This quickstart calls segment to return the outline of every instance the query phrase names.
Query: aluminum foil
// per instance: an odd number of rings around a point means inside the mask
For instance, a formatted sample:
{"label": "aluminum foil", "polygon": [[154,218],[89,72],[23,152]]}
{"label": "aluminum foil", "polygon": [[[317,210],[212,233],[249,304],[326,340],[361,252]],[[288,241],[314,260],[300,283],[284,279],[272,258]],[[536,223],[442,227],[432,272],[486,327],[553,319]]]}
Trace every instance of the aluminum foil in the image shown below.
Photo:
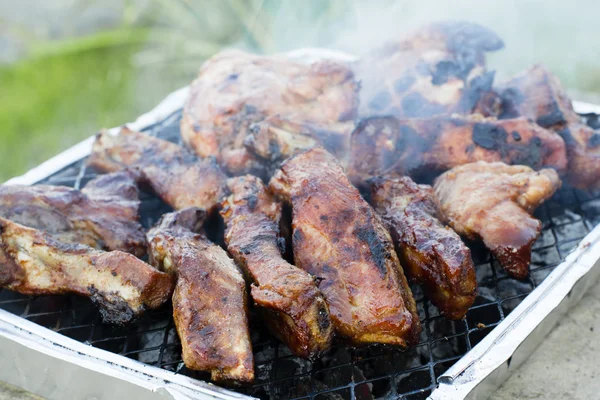
{"label": "aluminum foil", "polygon": [[[110,399],[121,398],[170,399],[250,399],[250,397],[181,375],[83,344],[0,309],[0,354],[4,363],[0,373],[0,379],[47,398],[55,399],[76,398]],[[577,302],[600,275],[600,226],[596,226],[578,246],[519,306],[476,346],[439,378],[439,387],[431,394],[430,399],[487,398],[531,353],[567,310]],[[7,184],[32,184],[89,155],[94,138],[91,137],[19,177],[9,180]],[[139,130],[157,123],[182,107],[188,92],[187,86],[171,94],[153,110],[127,125],[132,129]],[[574,102],[575,110],[581,113],[600,112],[600,107],[584,103]],[[119,128],[113,128],[112,133],[116,134]]]}

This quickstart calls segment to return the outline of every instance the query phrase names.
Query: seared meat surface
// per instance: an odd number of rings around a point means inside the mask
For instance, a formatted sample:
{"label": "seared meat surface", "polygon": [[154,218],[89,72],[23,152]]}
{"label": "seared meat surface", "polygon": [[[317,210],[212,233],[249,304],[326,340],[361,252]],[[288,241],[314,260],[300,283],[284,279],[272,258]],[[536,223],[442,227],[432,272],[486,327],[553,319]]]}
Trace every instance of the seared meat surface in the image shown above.
{"label": "seared meat surface", "polygon": [[494,73],[485,71],[485,52],[498,50],[503,47],[503,42],[495,33],[478,25],[465,22],[438,22],[427,26],[417,31],[400,41],[380,48],[358,62],[355,67],[356,75],[361,82],[360,103],[360,116],[389,115],[409,118],[458,113],[470,113],[476,105],[481,95],[491,89]]}
{"label": "seared meat surface", "polygon": [[182,135],[187,144],[202,157],[215,156],[223,167],[232,175],[251,173],[263,176],[267,175],[273,161],[291,155],[295,150],[313,147],[316,142],[333,151],[345,143],[352,128],[351,122],[356,113],[358,86],[350,69],[344,65],[330,61],[315,62],[311,65],[306,65],[282,56],[262,56],[236,51],[226,51],[218,54],[204,63],[196,80],[192,83],[190,95],[185,105],[181,128]]}
{"label": "seared meat surface", "polygon": [[266,321],[272,332],[284,342],[296,355],[307,358],[315,358],[329,348],[333,334],[333,327],[330,320],[329,309],[313,277],[309,274],[284,260],[279,247],[279,222],[281,215],[281,205],[272,198],[259,178],[249,175],[237,178],[231,178],[227,183],[232,194],[224,200],[221,213],[226,224],[225,239],[228,251],[243,269],[251,282],[251,294],[254,301],[262,310]]}
{"label": "seared meat surface", "polygon": [[376,211],[381,215],[386,226],[390,232],[402,265],[408,278],[423,285],[425,293],[434,305],[440,309],[441,314],[451,319],[462,319],[475,300],[477,289],[476,275],[469,248],[465,245],[457,234],[451,229],[442,225],[434,200],[432,187],[428,185],[418,185],[408,177],[397,178],[385,177],[378,177],[370,180],[371,190],[370,200]]}
{"label": "seared meat surface", "polygon": [[379,217],[351,184],[338,163],[331,154],[319,147],[295,156],[285,161],[270,182],[270,187],[281,198],[292,205],[293,251],[296,265],[322,280],[320,287],[329,306],[333,323],[338,333],[355,343],[383,343],[404,346],[417,344],[420,331],[420,323],[416,310],[416,306],[397,256],[390,236]]}
{"label": "seared meat surface", "polygon": [[562,136],[566,144],[567,154],[569,162],[566,181],[573,186],[584,189],[591,188],[600,188],[600,131],[596,131],[582,123],[581,119],[574,111],[570,100],[567,96],[558,79],[541,65],[535,65],[498,86],[497,91],[501,99],[500,118],[523,116],[536,121],[539,125],[552,129]]}
{"label": "seared meat surface", "polygon": [[122,128],[119,135],[114,136],[107,132],[103,132],[99,134],[93,146],[92,153],[88,160],[88,164],[102,171],[110,172],[128,169],[136,172],[139,181],[149,184],[156,194],[165,202],[177,210],[192,206],[210,210],[219,202],[224,193],[224,188],[226,177],[213,158],[200,159],[182,147],[170,142],[141,133]]}
{"label": "seared meat surface", "polygon": [[490,163],[481,161],[456,167],[446,172],[436,179],[434,187],[437,206],[451,227],[458,233],[474,240],[481,239],[507,272],[515,278],[523,278],[527,277],[531,254],[531,249],[541,230],[541,222],[530,215],[543,202],[552,196],[562,183],[555,171],[551,169],[533,170],[526,166],[510,166],[500,162]]}
{"label": "seared meat surface", "polygon": [[141,257],[146,254],[146,242],[145,233],[139,222],[138,210],[139,206],[138,191],[132,176],[125,172],[101,176],[91,181],[80,191],[69,187],[45,185],[26,186],[12,185],[0,185],[0,216],[17,223],[49,233],[56,239],[68,243],[79,243],[102,250],[120,250]]}
{"label": "seared meat surface", "polygon": [[121,324],[129,322],[146,310],[159,307],[170,297],[173,287],[173,280],[170,276],[157,270],[130,254],[119,251],[104,252],[84,245],[65,243],[57,240],[44,232],[24,226],[0,217],[0,286],[28,295],[74,294],[89,297],[100,310],[104,322]]}
{"label": "seared meat surface", "polygon": [[501,120],[487,119],[476,116],[435,117],[426,119],[397,119],[393,117],[374,117],[362,120],[352,134],[348,173],[354,183],[359,185],[372,176],[391,174],[399,176],[417,174],[424,171],[444,171],[459,165],[477,161],[500,161],[510,164],[523,164],[538,169],[549,166],[563,172],[567,165],[565,143],[558,134],[543,128],[524,118]]}
{"label": "seared meat surface", "polygon": [[513,118],[521,116],[532,119],[541,126],[549,128],[558,125],[562,125],[580,122],[580,118],[574,111],[570,100],[561,85],[559,79],[542,66],[538,64],[531,67],[506,81],[499,84],[495,91],[500,95],[501,103],[499,118]]}
{"label": "seared meat surface", "polygon": [[246,287],[242,273],[222,248],[212,243],[202,234],[197,233],[202,226],[205,214],[201,209],[189,208],[177,212],[166,214],[148,234],[150,262],[157,267],[176,276],[177,281],[173,295],[173,315],[176,327],[182,346],[182,355],[185,365],[190,369],[210,372],[212,381],[222,381],[251,382],[254,378],[253,356],[248,327]]}

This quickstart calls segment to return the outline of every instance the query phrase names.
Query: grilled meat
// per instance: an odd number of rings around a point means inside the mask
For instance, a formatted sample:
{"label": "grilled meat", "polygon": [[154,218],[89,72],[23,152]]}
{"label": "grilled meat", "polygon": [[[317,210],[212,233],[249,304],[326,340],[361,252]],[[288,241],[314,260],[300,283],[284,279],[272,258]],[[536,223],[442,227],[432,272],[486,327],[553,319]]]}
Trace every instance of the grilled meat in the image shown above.
{"label": "grilled meat", "polygon": [[507,272],[514,277],[523,279],[527,276],[531,253],[531,247],[541,232],[541,222],[530,215],[541,203],[553,195],[562,183],[553,169],[543,169],[537,172],[526,166],[510,166],[500,162],[490,163],[481,161],[456,167],[437,178],[434,187],[437,206],[451,227],[458,233],[474,240],[481,239]]}
{"label": "grilled meat", "polygon": [[360,116],[383,115],[411,118],[457,113],[470,113],[478,103],[480,96],[491,89],[494,73],[485,71],[484,52],[497,50],[503,47],[503,42],[496,34],[487,29],[473,23],[445,21],[429,25],[398,42],[381,48],[359,61],[355,67],[356,76],[361,81],[360,104]]}
{"label": "grilled meat", "polygon": [[371,203],[380,215],[391,234],[399,257],[408,278],[423,285],[425,292],[433,304],[438,307],[443,315],[451,319],[462,319],[475,300],[477,289],[476,275],[470,251],[453,230],[441,224],[434,200],[432,187],[428,185],[418,185],[408,177],[397,178],[379,177],[371,180]]}
{"label": "grilled meat", "polygon": [[132,255],[119,251],[104,252],[84,245],[64,243],[41,231],[21,225],[0,217],[0,286],[28,295],[75,294],[88,297],[99,307],[104,322],[122,324],[132,320],[146,309],[153,309],[158,307],[170,298],[174,282],[170,276],[155,269]]}
{"label": "grilled meat", "polygon": [[329,309],[313,278],[306,272],[290,264],[282,258],[279,246],[279,222],[281,215],[281,205],[274,201],[259,178],[249,175],[244,177],[232,178],[227,183],[232,194],[223,201],[222,215],[226,223],[225,240],[228,251],[242,268],[252,283],[251,294],[254,301],[262,310],[266,321],[272,332],[282,340],[296,355],[307,358],[315,358],[329,348],[333,334],[333,327],[330,320]]}
{"label": "grilled meat", "polygon": [[581,118],[574,111],[570,100],[561,86],[558,79],[541,65],[535,65],[498,86],[497,91],[501,99],[500,118],[523,116],[536,121],[539,125],[553,130],[562,136],[566,144],[567,154],[569,162],[566,181],[573,186],[581,188],[600,188],[600,131],[595,131],[581,122]]}
{"label": "grilled meat", "polygon": [[[182,136],[187,144],[201,157],[216,156],[223,167],[232,175],[250,173],[263,176],[268,175],[272,161],[290,155],[294,150],[313,147],[316,142],[332,150],[345,143],[352,128],[351,122],[356,113],[357,101],[357,84],[350,69],[344,65],[330,61],[321,61],[306,65],[282,56],[259,56],[237,51],[228,51],[217,54],[202,66],[198,78],[192,83],[190,95],[185,105],[181,128]],[[261,143],[266,144],[266,153],[261,148]],[[350,122],[344,126],[343,121]]]}
{"label": "grilled meat", "polygon": [[580,122],[580,118],[574,111],[570,100],[562,87],[558,78],[541,65],[537,64],[520,73],[506,81],[499,84],[495,91],[499,94],[501,101],[500,113],[499,118],[512,118],[523,116],[533,120],[541,126],[549,128],[557,126]]}
{"label": "grilled meat", "polygon": [[444,171],[459,165],[481,160],[490,162],[501,161],[511,164],[524,164],[534,168],[551,167],[563,172],[567,165],[565,143],[559,135],[543,128],[524,118],[502,120],[486,119],[476,116],[456,117],[435,117],[427,119],[397,119],[393,117],[374,117],[362,120],[352,134],[348,173],[355,184],[359,185],[371,176],[394,174],[398,176],[418,174],[423,171]]}
{"label": "grilled meat", "polygon": [[189,208],[177,212],[165,214],[161,220],[148,234],[150,262],[154,265],[177,277],[173,300],[174,319],[177,331],[182,344],[182,355],[185,365],[192,370],[210,371],[212,380],[219,381],[251,382],[254,378],[253,357],[248,327],[246,286],[241,272],[223,249],[209,241],[204,235],[196,233],[201,227],[204,217],[204,211],[196,208]]}
{"label": "grilled meat", "polygon": [[58,240],[68,243],[79,243],[102,250],[120,250],[142,257],[146,252],[146,242],[145,233],[139,222],[138,210],[139,208],[138,191],[132,176],[124,171],[98,177],[88,183],[82,191],[62,186],[40,185],[31,186],[5,185],[0,186],[0,216],[22,225],[45,231]]}
{"label": "grilled meat", "polygon": [[566,180],[571,186],[583,189],[600,189],[600,130],[595,130],[584,124],[571,124],[557,132],[564,138],[566,144],[569,161],[569,166]]}
{"label": "grilled meat", "polygon": [[289,158],[271,180],[270,186],[277,195],[293,206],[293,248],[295,265],[323,280],[319,286],[329,306],[334,326],[339,333],[355,343],[383,343],[405,346],[418,343],[420,324],[413,298],[389,235],[381,220],[350,183],[343,170],[331,154],[319,147]]}
{"label": "grilled meat", "polygon": [[135,171],[138,180],[149,184],[156,194],[165,202],[177,210],[192,206],[210,210],[219,202],[224,193],[224,188],[226,177],[213,158],[200,159],[185,149],[173,143],[141,133],[122,128],[119,135],[114,136],[107,132],[100,133],[97,137],[88,164],[102,171],[112,172],[127,169]]}

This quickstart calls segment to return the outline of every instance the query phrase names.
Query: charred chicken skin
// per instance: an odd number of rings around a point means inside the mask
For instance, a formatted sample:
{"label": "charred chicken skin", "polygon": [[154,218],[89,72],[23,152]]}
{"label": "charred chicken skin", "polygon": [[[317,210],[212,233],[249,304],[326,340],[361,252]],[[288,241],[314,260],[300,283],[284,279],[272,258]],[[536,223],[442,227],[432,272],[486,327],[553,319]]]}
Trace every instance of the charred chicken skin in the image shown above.
{"label": "charred chicken skin", "polygon": [[422,285],[428,297],[444,316],[451,319],[462,319],[475,300],[477,289],[476,275],[469,248],[465,245],[457,234],[451,229],[442,225],[434,200],[432,187],[428,185],[418,185],[408,177],[396,178],[378,177],[370,180],[371,190],[370,202],[380,215],[390,232],[402,265],[408,278]]}
{"label": "charred chicken skin", "polygon": [[567,96],[558,79],[541,65],[536,65],[499,85],[497,92],[501,99],[500,118],[522,116],[535,120],[539,125],[556,131],[565,141],[569,163],[566,180],[572,186],[584,189],[600,188],[600,131],[596,131],[582,123],[581,119],[574,111],[570,100]]}
{"label": "charred chicken skin", "polygon": [[154,309],[166,302],[171,295],[173,287],[172,277],[157,270],[130,254],[119,251],[104,252],[84,245],[61,242],[41,231],[21,225],[0,217],[0,286],[27,295],[75,294],[88,297],[99,309],[105,323],[123,324],[130,321],[148,309]]}
{"label": "charred chicken skin", "polygon": [[345,65],[330,61],[321,61],[307,65],[282,56],[262,56],[236,51],[226,51],[218,54],[204,63],[196,80],[192,83],[190,95],[185,105],[181,128],[182,136],[187,144],[202,157],[215,156],[223,167],[231,174],[237,175],[247,173],[264,176],[271,167],[270,163],[290,155],[297,150],[310,148],[320,144],[333,151],[346,142],[352,127],[352,121],[356,114],[358,85],[351,70]]}
{"label": "charred chicken skin", "polygon": [[352,134],[348,173],[354,183],[360,185],[367,179],[373,176],[390,174],[398,176],[418,174],[423,171],[444,171],[456,166],[477,161],[500,161],[510,164],[523,164],[538,169],[545,167],[551,167],[561,171],[566,170],[567,164],[565,144],[562,138],[557,134],[523,118],[502,120],[488,119],[477,116],[457,117],[435,117],[427,119],[397,119],[393,117],[374,117],[363,120]]}
{"label": "charred chicken skin", "polygon": [[416,305],[389,235],[380,218],[350,183],[342,168],[331,154],[320,148],[315,148],[286,160],[270,182],[271,189],[282,199],[292,205],[293,251],[296,265],[322,280],[319,286],[329,306],[332,320],[338,333],[357,344],[382,343],[404,346],[417,344],[420,331],[420,323],[416,310]]}
{"label": "charred chicken skin", "polygon": [[119,134],[115,136],[107,132],[100,133],[96,138],[88,164],[102,171],[110,172],[128,169],[135,172],[139,181],[149,184],[156,194],[165,202],[177,210],[193,206],[209,210],[215,207],[224,193],[224,188],[226,177],[213,158],[200,159],[182,147],[170,142],[141,133],[122,128]]}
{"label": "charred chicken skin", "polygon": [[146,254],[146,242],[145,233],[139,221],[138,211],[139,207],[138,191],[132,176],[125,172],[101,176],[89,182],[81,191],[67,187],[46,185],[25,186],[15,185],[0,185],[0,216],[17,223],[49,233],[56,239],[68,243],[79,243],[103,250],[120,250],[141,257]]}
{"label": "charred chicken skin", "polygon": [[498,50],[503,47],[503,42],[496,34],[485,28],[475,24],[464,22],[439,22],[427,26],[417,31],[400,41],[386,46],[373,52],[355,64],[356,77],[361,81],[360,104],[360,115],[364,117],[375,115],[390,115],[407,118],[421,118],[437,115],[457,113],[463,114],[472,112],[479,100],[480,96],[491,89],[494,73],[485,71],[485,52]]}
{"label": "charred chicken skin", "polygon": [[173,300],[174,320],[182,346],[183,361],[189,369],[210,372],[212,381],[252,382],[254,378],[253,356],[248,327],[246,286],[242,273],[223,249],[209,241],[204,235],[196,233],[202,226],[205,214],[201,209],[189,208],[177,212],[165,214],[156,226],[149,231],[148,235],[150,262],[157,267],[177,277]]}
{"label": "charred chicken skin", "polygon": [[266,322],[270,325],[271,331],[283,341],[296,355],[307,358],[315,358],[329,348],[333,334],[333,327],[330,320],[329,309],[313,277],[306,272],[290,264],[283,259],[279,246],[279,222],[281,215],[281,205],[272,198],[259,178],[249,175],[230,179],[227,184],[232,194],[224,200],[221,213],[226,224],[225,239],[228,251],[242,268],[251,282],[251,294],[254,301],[264,312]]}
{"label": "charred chicken skin", "polygon": [[490,163],[481,161],[456,167],[446,172],[436,179],[434,188],[437,205],[447,222],[456,232],[473,240],[481,239],[503,267],[511,276],[521,279],[527,277],[531,254],[531,249],[541,230],[541,222],[531,216],[532,212],[562,185],[556,171],[549,169],[543,169],[537,172],[526,166],[510,166],[500,162]]}

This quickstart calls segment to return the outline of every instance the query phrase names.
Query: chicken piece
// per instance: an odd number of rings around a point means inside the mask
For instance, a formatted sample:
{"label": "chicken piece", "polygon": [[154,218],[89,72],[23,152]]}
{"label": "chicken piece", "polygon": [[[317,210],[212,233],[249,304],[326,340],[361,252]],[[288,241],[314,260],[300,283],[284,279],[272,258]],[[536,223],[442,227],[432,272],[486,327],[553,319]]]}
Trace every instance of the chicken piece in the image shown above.
{"label": "chicken piece", "polygon": [[127,128],[122,128],[118,136],[112,135],[107,132],[98,134],[87,164],[103,171],[110,172],[128,169],[136,172],[138,180],[149,184],[156,194],[166,203],[177,210],[193,206],[209,210],[213,209],[223,196],[226,177],[217,164],[214,158],[200,159],[182,147],[170,142],[141,133],[132,131]]}
{"label": "chicken piece", "polygon": [[476,298],[477,286],[476,275],[469,248],[463,243],[458,235],[451,229],[442,225],[434,200],[432,187],[428,185],[418,185],[408,177],[396,178],[378,177],[371,180],[371,203],[382,218],[392,237],[399,257],[408,278],[413,281],[422,284],[426,294],[434,305],[448,318],[457,320],[463,319]]}
{"label": "chicken piece", "polygon": [[595,130],[584,124],[570,124],[569,126],[557,131],[564,138],[567,148],[567,152],[569,160],[569,165],[566,180],[571,186],[582,189],[600,189],[600,130]]}
{"label": "chicken piece", "polygon": [[291,351],[298,356],[312,359],[319,356],[330,347],[333,331],[328,307],[313,277],[306,272],[290,264],[282,258],[279,246],[279,222],[281,215],[281,205],[274,201],[259,178],[248,175],[243,177],[233,178],[228,181],[228,186],[232,194],[223,201],[221,214],[226,224],[225,242],[230,253],[252,283],[251,294],[255,304],[259,306],[272,332],[288,345]]}
{"label": "chicken piece", "polygon": [[[236,51],[224,51],[204,63],[196,80],[192,83],[190,95],[185,105],[181,128],[182,136],[187,144],[202,157],[215,156],[228,172],[235,175],[250,173],[261,176],[266,176],[279,152],[291,148],[309,148],[318,143],[332,150],[336,149],[340,141],[347,142],[358,101],[357,92],[358,85],[351,70],[345,65],[331,61],[320,61],[307,65],[282,56],[262,56]],[[277,136],[272,149],[267,146],[267,154],[257,149],[255,134]],[[344,129],[337,126],[344,121],[351,122]]]}
{"label": "chicken piece", "polygon": [[170,276],[155,269],[132,255],[119,251],[104,252],[84,245],[64,243],[41,231],[21,225],[0,217],[0,286],[27,295],[40,295],[73,294],[89,297],[100,310],[104,322],[119,324],[128,323],[147,309],[154,309],[166,302],[172,293],[173,281]]}
{"label": "chicken piece", "polygon": [[145,255],[147,246],[144,229],[139,222],[139,206],[138,191],[132,176],[124,171],[98,177],[88,183],[82,191],[62,186],[40,185],[31,186],[9,185],[0,185],[0,216],[17,223],[49,233],[56,239],[68,243],[79,243],[102,250],[120,250],[141,257]]}
{"label": "chicken piece", "polygon": [[503,43],[497,35],[488,29],[472,23],[447,21],[428,25],[404,39],[378,49],[358,62],[355,67],[355,73],[361,84],[359,115],[363,117],[375,115],[391,115],[399,117],[412,118],[456,113],[467,114],[473,110],[482,95],[490,91],[493,82],[494,72],[485,72],[485,52],[498,50],[503,47]]}
{"label": "chicken piece", "polygon": [[600,188],[600,132],[593,129],[583,124],[581,118],[574,111],[570,100],[561,85],[557,77],[553,75],[541,65],[535,65],[498,86],[497,91],[501,99],[501,108],[500,118],[522,116],[534,120],[540,125],[557,132],[565,141],[569,163],[566,181],[572,186],[584,189]]}
{"label": "chicken piece", "polygon": [[246,286],[241,272],[223,249],[209,241],[204,235],[196,233],[201,227],[206,213],[197,208],[189,208],[177,212],[165,214],[156,226],[149,231],[148,236],[150,259],[151,264],[177,277],[173,299],[174,321],[182,346],[182,357],[186,367],[193,370],[210,371],[212,381],[252,382],[254,378],[253,356],[248,327]]}
{"label": "chicken piece", "polygon": [[420,324],[414,300],[396,253],[390,236],[379,217],[351,184],[338,163],[333,156],[323,149],[315,148],[288,159],[271,180],[270,188],[293,208],[293,248],[295,265],[321,279],[320,287],[329,306],[332,320],[336,330],[355,344],[368,343],[381,343],[405,346],[417,344],[419,338]]}
{"label": "chicken piece", "polygon": [[456,232],[473,240],[481,239],[506,271],[513,277],[521,279],[527,277],[531,254],[531,249],[541,230],[541,222],[531,216],[536,207],[552,196],[562,184],[555,170],[550,169],[534,170],[526,166],[510,166],[500,162],[490,163],[480,161],[456,167],[437,178],[434,185],[434,190],[438,208],[444,216],[447,222]]}
{"label": "chicken piece", "polygon": [[532,119],[541,126],[549,128],[559,125],[565,125],[573,123],[579,123],[581,119],[574,111],[570,100],[562,87],[558,78],[541,65],[537,64],[504,82],[500,83],[496,89],[501,99],[501,105],[499,118],[513,118],[521,116]]}
{"label": "chicken piece", "polygon": [[524,164],[536,169],[551,167],[565,172],[567,164],[565,143],[559,135],[523,118],[501,120],[485,119],[478,116],[456,117],[435,117],[428,119],[397,119],[393,117],[371,117],[360,122],[352,135],[349,159],[348,173],[354,183],[360,185],[368,178],[379,175],[394,174],[398,176],[419,174],[425,171],[444,171],[459,165],[481,160],[490,162],[499,161],[511,164]]}

